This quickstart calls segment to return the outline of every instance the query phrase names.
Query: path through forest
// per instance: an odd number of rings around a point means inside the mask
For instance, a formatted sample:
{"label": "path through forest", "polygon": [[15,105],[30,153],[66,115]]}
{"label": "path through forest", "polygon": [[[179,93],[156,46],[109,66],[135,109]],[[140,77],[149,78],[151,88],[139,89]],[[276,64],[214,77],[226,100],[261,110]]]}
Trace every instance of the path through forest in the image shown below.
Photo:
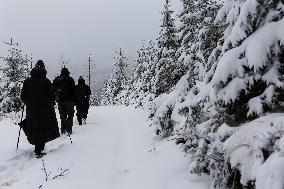
{"label": "path through forest", "polygon": [[[17,127],[11,124],[12,120],[4,120],[0,122],[0,188],[19,189],[34,189],[38,188],[55,189],[79,189],[95,188],[100,189],[170,189],[174,188],[185,189],[191,188],[198,189],[209,189],[209,180],[205,177],[199,177],[190,175],[187,171],[188,161],[180,151],[173,141],[160,141],[155,139],[153,128],[148,128],[146,122],[147,118],[144,111],[126,107],[95,107],[90,110],[90,114],[87,125],[83,126],[75,125],[72,137],[73,144],[70,144],[69,138],[65,136],[49,143],[46,148],[47,154],[44,159],[35,159],[33,153],[33,147],[27,143],[25,137],[21,138],[20,150],[15,151],[15,142],[17,134]],[[60,168],[64,169],[69,169],[69,174],[65,176],[52,179],[53,177],[61,172]],[[42,160],[44,161],[48,173],[51,172],[48,180],[46,183],[44,171],[40,170],[44,165]]]}

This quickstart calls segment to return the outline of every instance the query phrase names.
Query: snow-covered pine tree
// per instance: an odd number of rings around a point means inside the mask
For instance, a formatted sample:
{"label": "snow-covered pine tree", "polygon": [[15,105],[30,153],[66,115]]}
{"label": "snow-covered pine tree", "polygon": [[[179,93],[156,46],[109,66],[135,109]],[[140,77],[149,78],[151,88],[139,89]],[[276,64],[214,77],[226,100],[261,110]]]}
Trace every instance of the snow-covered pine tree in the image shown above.
{"label": "snow-covered pine tree", "polygon": [[283,52],[283,36],[281,35],[283,26],[284,6],[281,0],[257,0],[253,1],[245,0],[227,0],[218,14],[216,21],[219,23],[227,24],[227,28],[224,35],[224,44],[222,47],[222,55],[216,69],[215,73],[211,82],[216,94],[215,98],[226,107],[226,111],[229,116],[230,120],[235,120],[237,123],[244,122],[261,114],[276,108],[279,96],[276,90],[282,89],[284,85],[283,81],[283,77],[280,73],[281,64],[283,64],[284,59],[281,59]]}
{"label": "snow-covered pine tree", "polygon": [[216,14],[220,7],[220,4],[213,0],[198,0],[194,1],[188,0],[182,0],[183,6],[183,10],[179,16],[181,21],[180,32],[180,37],[181,45],[178,51],[179,57],[178,61],[187,68],[188,78],[191,89],[196,83],[196,80],[200,80],[203,81],[206,75],[207,62],[213,50],[218,44],[219,39],[222,37],[222,29],[219,25],[215,25],[214,21]]}
{"label": "snow-covered pine tree", "polygon": [[[182,62],[188,68],[188,72],[179,83],[174,91],[169,95],[169,99],[163,99],[164,103],[156,110],[154,121],[162,131],[162,136],[168,136],[168,131],[162,128],[169,123],[174,123],[174,129],[172,129],[173,134],[177,134],[187,140],[183,150],[191,154],[192,163],[190,168],[191,172],[198,174],[206,173],[211,175],[217,186],[220,182],[215,180],[223,170],[215,172],[211,174],[209,166],[215,164],[224,165],[222,159],[212,160],[208,153],[215,155],[220,151],[215,152],[212,148],[215,148],[215,141],[208,136],[216,131],[222,123],[217,126],[217,120],[211,119],[211,116],[216,115],[216,118],[223,115],[222,112],[214,111],[214,105],[208,93],[207,78],[206,71],[215,69],[211,64],[217,62],[220,57],[223,33],[225,27],[221,24],[215,24],[214,20],[221,5],[215,1],[207,0],[187,1],[183,0],[184,8],[181,17],[181,46],[178,51],[179,56],[178,63]],[[176,116],[178,114],[184,117]],[[185,82],[185,77],[187,81]]]}
{"label": "snow-covered pine tree", "polygon": [[[284,6],[281,1],[268,1],[232,0],[227,0],[219,11],[215,23],[226,27],[223,37],[220,39],[221,43],[213,51],[215,57],[209,63],[206,82],[208,82],[205,88],[211,88],[208,94],[208,104],[212,104],[211,109],[211,118],[208,125],[209,146],[206,154],[210,161],[208,168],[215,187],[229,187],[231,184],[241,186],[240,181],[240,176],[234,176],[239,174],[237,169],[231,169],[229,163],[225,161],[225,155],[222,150],[222,144],[227,138],[216,137],[219,131],[225,130],[221,126],[224,121],[231,126],[236,126],[262,114],[263,113],[277,108],[277,102],[279,98],[279,92],[283,91],[283,81],[281,73],[281,65],[283,61],[283,37],[279,34],[283,25]],[[229,132],[225,137],[229,137],[232,133]],[[231,175],[230,177],[225,175]]]}
{"label": "snow-covered pine tree", "polygon": [[143,44],[142,48],[138,50],[138,58],[136,59],[136,63],[133,70],[130,81],[130,97],[129,95],[130,104],[133,104],[137,106],[141,106],[146,105],[149,101],[150,99],[154,97],[153,90],[153,83],[155,60],[155,51],[156,53],[155,44],[151,41],[147,41],[149,42],[143,42]]}
{"label": "snow-covered pine tree", "polygon": [[[193,37],[194,23],[191,18],[192,18],[192,14],[194,6],[194,1],[188,0],[181,0],[183,8],[182,9],[181,13],[178,15],[180,20],[180,25],[178,29],[179,33],[179,41],[180,45],[176,53],[176,55],[178,58],[178,63],[184,68],[180,71],[184,74],[188,73],[189,68],[191,60],[190,61],[189,51],[193,42]],[[192,88],[193,84],[190,84],[191,86]]]}
{"label": "snow-covered pine tree", "polygon": [[100,103],[100,97],[97,93],[93,93],[90,97],[90,106],[98,106]]}
{"label": "snow-covered pine tree", "polygon": [[112,93],[112,90],[113,86],[111,86],[111,84],[110,79],[112,78],[108,78],[104,83],[102,90],[101,96],[100,100],[101,99],[100,105],[101,104],[103,106],[112,105],[114,104],[114,100],[112,96],[111,97]]}
{"label": "snow-covered pine tree", "polygon": [[157,61],[155,67],[154,93],[157,96],[164,93],[169,92],[172,87],[177,83],[181,76],[178,76],[176,53],[179,44],[178,43],[177,31],[175,25],[175,20],[173,17],[173,12],[171,9],[170,1],[166,0],[166,2],[164,6],[164,10],[162,12],[162,19],[161,30],[157,42],[158,47],[157,52]]}
{"label": "snow-covered pine tree", "polygon": [[[207,63],[212,52],[218,45],[218,38],[222,36],[223,29],[213,23],[220,5],[215,1],[208,0],[188,1],[183,1],[183,10],[180,16],[181,20],[180,37],[181,45],[176,54],[180,56],[176,64],[179,68],[183,67],[187,67],[187,72],[175,87],[175,89],[168,95],[170,99],[162,100],[167,102],[163,102],[161,106],[159,102],[157,107],[153,107],[158,111],[153,111],[155,115],[154,121],[158,128],[163,130],[162,125],[169,125],[163,122],[166,121],[170,121],[170,123],[175,123],[176,131],[178,132],[185,127],[193,128],[192,125],[196,125],[200,123],[200,120],[204,120],[208,119],[209,115],[204,115],[207,110],[199,112],[197,113],[200,115],[194,115],[196,109],[200,109],[199,104],[205,109],[209,107],[208,105],[203,105],[208,98],[204,98],[204,92],[202,88],[205,84],[205,79]],[[178,118],[177,113],[184,117],[182,119]],[[197,116],[201,119],[191,120],[191,119]],[[190,119],[190,122],[185,121]],[[162,136],[164,136],[163,131],[162,132]],[[169,116],[171,119],[167,119]]]}
{"label": "snow-covered pine tree", "polygon": [[[211,67],[211,62],[215,62],[218,58],[219,53],[216,53],[220,47],[220,39],[222,36],[224,29],[223,25],[216,25],[214,21],[221,4],[214,0],[195,0],[197,1],[182,0],[183,4],[183,10],[180,15],[182,24],[181,27],[181,46],[178,52],[182,52],[179,61],[183,61],[188,67],[187,78],[189,86],[189,93],[191,97],[184,101],[191,101],[191,103],[185,102],[189,105],[183,107],[181,106],[180,112],[188,112],[193,115],[185,115],[191,117],[196,117],[195,113],[198,113],[199,120],[195,119],[191,119],[190,125],[198,125],[201,119],[206,120],[211,115],[200,115],[205,113],[210,105],[206,104],[209,98],[204,98],[203,86],[206,85],[207,74],[206,70]],[[194,110],[199,109],[202,104],[202,108],[199,113]]]}
{"label": "snow-covered pine tree", "polygon": [[126,100],[123,98],[128,96],[126,95],[122,95],[122,93],[124,93],[128,91],[128,79],[126,71],[127,65],[127,61],[126,63],[127,58],[123,55],[123,51],[121,47],[120,47],[115,58],[115,62],[114,64],[115,68],[109,79],[105,82],[102,92],[102,99],[101,104],[104,105],[115,105],[123,103]]}
{"label": "snow-covered pine tree", "polygon": [[143,105],[142,104],[141,100],[143,97],[144,89],[144,85],[142,75],[146,70],[148,68],[145,66],[146,62],[146,57],[144,52],[145,46],[145,44],[144,43],[141,49],[137,51],[138,53],[138,58],[135,60],[136,64],[135,64],[131,75],[130,82],[130,89],[129,87],[130,92],[129,96],[130,104],[132,104],[138,106],[138,107]]}
{"label": "snow-covered pine tree", "polygon": [[27,56],[23,54],[22,50],[19,48],[18,43],[13,44],[12,42],[11,42],[7,57],[4,57],[3,60],[4,65],[1,67],[1,71],[3,75],[0,80],[1,85],[0,92],[0,112],[4,113],[17,112],[21,110],[22,104],[20,97],[21,90],[24,79],[28,76],[29,71],[29,67],[28,62],[29,64],[30,60]]}

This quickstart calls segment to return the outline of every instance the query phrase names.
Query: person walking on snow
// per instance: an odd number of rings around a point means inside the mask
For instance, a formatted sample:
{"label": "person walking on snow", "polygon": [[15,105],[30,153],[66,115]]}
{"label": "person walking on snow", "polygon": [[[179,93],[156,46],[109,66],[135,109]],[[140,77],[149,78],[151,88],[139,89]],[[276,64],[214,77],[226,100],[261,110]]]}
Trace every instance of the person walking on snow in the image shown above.
{"label": "person walking on snow", "polygon": [[72,130],[74,113],[74,104],[76,101],[75,87],[75,83],[73,78],[69,76],[71,74],[70,73],[67,68],[62,68],[60,76],[56,77],[53,82],[53,85],[55,89],[56,99],[58,106],[61,122],[61,133],[63,134],[67,132],[68,136],[72,134]]}
{"label": "person walking on snow", "polygon": [[90,88],[89,86],[85,84],[85,81],[81,75],[78,80],[78,84],[77,84],[75,89],[76,91],[77,101],[76,106],[77,114],[77,119],[79,123],[79,125],[82,125],[82,119],[85,125],[86,123],[86,121],[89,107],[89,103],[91,92]]}
{"label": "person walking on snow", "polygon": [[26,107],[26,115],[25,124],[27,128],[27,138],[30,144],[35,145],[35,153],[37,158],[41,158],[46,153],[43,153],[44,148],[46,143],[55,139],[60,136],[59,132],[58,123],[56,118],[55,107],[55,96],[53,88],[50,80],[46,78],[47,70],[46,72],[45,66],[42,60],[39,60],[31,71],[30,73],[30,77],[25,80],[21,92],[21,100],[25,103]]}

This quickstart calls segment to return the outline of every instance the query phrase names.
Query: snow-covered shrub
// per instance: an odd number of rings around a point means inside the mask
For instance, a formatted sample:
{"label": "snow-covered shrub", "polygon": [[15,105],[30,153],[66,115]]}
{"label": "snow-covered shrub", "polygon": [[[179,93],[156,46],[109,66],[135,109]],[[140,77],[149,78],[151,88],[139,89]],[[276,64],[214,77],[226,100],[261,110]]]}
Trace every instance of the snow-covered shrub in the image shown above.
{"label": "snow-covered shrub", "polygon": [[90,106],[96,106],[100,105],[100,100],[101,102],[100,97],[100,96],[95,93],[91,95],[90,98]]}
{"label": "snow-covered shrub", "polygon": [[200,138],[198,141],[197,147],[194,149],[194,153],[191,156],[192,162],[189,169],[191,173],[194,173],[200,175],[203,173],[209,173],[208,167],[209,163],[209,159],[207,159],[207,154],[209,147],[209,141],[205,140],[204,138]]}
{"label": "snow-covered shrub", "polygon": [[[152,118],[152,124],[156,127],[159,132],[160,136],[167,136],[171,135],[174,130],[174,127],[177,123],[175,118],[179,116],[179,112],[175,112],[179,110],[174,108],[179,106],[177,105],[181,103],[184,101],[184,98],[188,92],[188,83],[186,77],[185,77],[181,79],[177,85],[173,90],[173,91],[168,94],[164,94],[154,99],[153,104],[150,109],[151,109]],[[171,126],[170,130],[169,128],[164,125]],[[171,133],[168,132],[170,131]]]}
{"label": "snow-covered shrub", "polygon": [[11,49],[9,49],[9,53],[6,58],[5,56],[3,59],[3,63],[5,63],[0,67],[0,71],[2,76],[0,79],[0,112],[4,113],[19,112],[22,108],[22,103],[20,97],[21,90],[23,82],[27,77],[29,72],[29,69],[28,64],[30,61],[27,57],[27,56],[23,54],[22,50],[18,47],[18,44],[11,44]]}
{"label": "snow-covered shrub", "polygon": [[283,155],[284,123],[284,114],[270,114],[272,115],[265,116],[250,122],[239,127],[237,131],[224,142],[225,157],[226,161],[230,162],[232,168],[238,169],[241,173],[240,182],[243,186],[255,184],[256,189],[263,189],[267,188],[276,189],[280,189],[284,187],[284,178],[283,165],[284,159]]}
{"label": "snow-covered shrub", "polygon": [[208,134],[210,142],[208,151],[206,157],[206,158],[209,162],[207,168],[210,174],[210,176],[212,180],[212,187],[217,188],[234,188],[233,185],[238,185],[239,181],[235,176],[236,176],[237,172],[231,168],[230,163],[226,161],[225,157],[225,153],[223,147],[225,141],[235,132],[236,128],[229,127],[228,125],[224,123],[220,126],[216,132],[212,132]]}

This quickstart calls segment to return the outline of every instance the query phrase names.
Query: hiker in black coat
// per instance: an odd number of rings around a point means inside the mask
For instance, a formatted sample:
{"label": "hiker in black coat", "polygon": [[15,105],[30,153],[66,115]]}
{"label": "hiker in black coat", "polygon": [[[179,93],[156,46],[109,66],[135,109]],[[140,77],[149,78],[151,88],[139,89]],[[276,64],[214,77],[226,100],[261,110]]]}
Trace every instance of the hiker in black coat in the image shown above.
{"label": "hiker in black coat", "polygon": [[67,68],[62,68],[60,76],[56,77],[53,82],[54,90],[55,88],[56,100],[57,102],[60,115],[61,123],[61,133],[63,134],[67,132],[68,136],[72,134],[72,130],[74,113],[74,105],[76,101],[75,87],[75,83],[73,78],[69,76],[70,73]]}
{"label": "hiker in black coat", "polygon": [[79,125],[82,125],[82,118],[85,124],[86,122],[89,106],[89,102],[91,93],[90,87],[89,86],[85,84],[85,81],[81,75],[78,80],[78,84],[77,84],[75,89],[76,91],[77,101],[76,106],[77,114],[77,119],[79,123]]}
{"label": "hiker in black coat", "polygon": [[29,143],[35,145],[35,152],[38,158],[43,155],[42,151],[44,151],[45,143],[55,139],[59,137],[60,135],[54,107],[55,105],[55,97],[52,85],[49,79],[45,78],[47,73],[44,64],[40,59],[30,73],[31,77],[25,80],[23,86],[21,93],[21,97],[22,101],[26,104],[26,116],[27,136]]}

